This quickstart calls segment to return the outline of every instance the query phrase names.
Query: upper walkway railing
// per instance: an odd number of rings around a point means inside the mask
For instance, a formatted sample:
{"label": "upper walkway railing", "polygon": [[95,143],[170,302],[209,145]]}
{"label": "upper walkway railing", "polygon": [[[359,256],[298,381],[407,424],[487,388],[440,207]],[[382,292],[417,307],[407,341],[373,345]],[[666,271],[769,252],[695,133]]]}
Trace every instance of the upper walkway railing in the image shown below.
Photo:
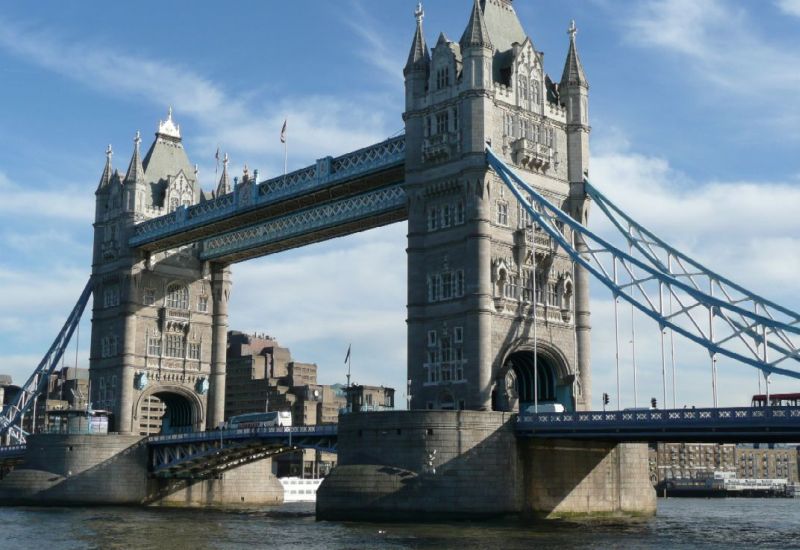
{"label": "upper walkway railing", "polygon": [[314,165],[253,185],[240,182],[232,192],[192,206],[181,206],[172,213],[138,224],[129,242],[130,246],[137,247],[153,243],[163,238],[171,236],[256,209],[265,205],[301,196],[377,172],[401,165],[405,162],[405,134],[335,158],[329,157],[318,160]]}
{"label": "upper walkway railing", "polygon": [[738,442],[800,442],[800,407],[740,407],[735,408],[599,411],[521,414],[517,419],[516,430],[520,437],[579,439],[597,439],[619,441],[655,441]]}
{"label": "upper walkway railing", "polygon": [[295,437],[326,436],[337,435],[338,425],[313,425],[315,426],[271,427],[245,428],[207,431],[153,436],[148,437],[147,443],[151,445],[167,445],[210,441],[258,438],[283,438],[291,436]]}

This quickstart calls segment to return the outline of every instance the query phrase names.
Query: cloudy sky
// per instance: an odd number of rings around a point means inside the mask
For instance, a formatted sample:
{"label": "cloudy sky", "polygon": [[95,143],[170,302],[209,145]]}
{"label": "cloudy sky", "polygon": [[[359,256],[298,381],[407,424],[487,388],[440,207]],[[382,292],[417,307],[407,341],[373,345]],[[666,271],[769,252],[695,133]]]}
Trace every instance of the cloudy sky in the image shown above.
{"label": "cloudy sky", "polygon": [[[0,370],[21,383],[38,363],[58,331],[90,273],[93,200],[107,144],[113,144],[115,167],[126,169],[135,132],[141,130],[147,147],[158,121],[172,104],[191,161],[199,164],[203,187],[214,187],[214,151],[228,151],[235,172],[245,163],[266,175],[281,173],[283,160],[278,131],[288,116],[290,170],[382,140],[402,130],[403,89],[402,70],[414,31],[414,0],[197,3],[187,1],[114,3],[69,1],[4,4],[0,11]],[[545,52],[546,70],[558,80],[566,53],[569,19],[577,20],[579,49],[591,85],[592,177],[594,184],[667,241],[747,287],[795,310],[800,310],[800,156],[800,1],[588,0],[516,0],[517,11],[536,48]],[[322,383],[344,381],[344,352],[352,342],[354,381],[395,386],[401,403],[405,396],[405,223],[234,266],[231,327],[274,334],[299,360],[317,362]],[[614,395],[613,322],[611,297],[599,287],[593,292],[593,358],[595,406],[604,390]],[[681,341],[677,343],[678,406],[711,402],[708,354]],[[661,394],[657,328],[637,318],[637,362],[641,368],[639,402]],[[430,0],[425,4],[427,40],[432,44],[440,32],[458,40],[468,18],[471,0]],[[720,359],[720,405],[745,404],[757,389],[757,376],[751,369]],[[625,335],[622,358],[623,407],[632,405],[631,353]],[[88,314],[81,327],[78,363],[87,366]],[[775,378],[771,391],[800,390],[799,383]],[[629,310],[620,327],[630,333]],[[66,364],[75,363],[75,347],[70,348]]]}

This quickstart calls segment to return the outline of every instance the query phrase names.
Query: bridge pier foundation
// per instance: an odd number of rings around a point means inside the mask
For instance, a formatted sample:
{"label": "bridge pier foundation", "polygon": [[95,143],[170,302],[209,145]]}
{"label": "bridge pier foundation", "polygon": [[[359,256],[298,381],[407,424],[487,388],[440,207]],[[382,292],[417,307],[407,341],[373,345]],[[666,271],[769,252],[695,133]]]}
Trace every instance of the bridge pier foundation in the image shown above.
{"label": "bridge pier foundation", "polygon": [[100,435],[42,435],[30,436],[23,462],[0,480],[0,505],[146,505],[194,507],[234,505],[275,505],[283,503],[283,489],[276,477],[271,474],[271,459],[267,458],[226,471],[216,479],[163,479],[151,477],[148,472],[149,451],[144,437],[118,434]]}
{"label": "bridge pier foundation", "polygon": [[495,412],[435,410],[347,414],[340,418],[338,437],[339,464],[322,484],[317,494],[317,518],[323,520],[455,520],[510,515],[545,517],[627,515],[646,516],[655,514],[655,493],[649,481],[646,447],[571,441],[537,442],[517,438],[514,428],[514,416],[508,413]]}

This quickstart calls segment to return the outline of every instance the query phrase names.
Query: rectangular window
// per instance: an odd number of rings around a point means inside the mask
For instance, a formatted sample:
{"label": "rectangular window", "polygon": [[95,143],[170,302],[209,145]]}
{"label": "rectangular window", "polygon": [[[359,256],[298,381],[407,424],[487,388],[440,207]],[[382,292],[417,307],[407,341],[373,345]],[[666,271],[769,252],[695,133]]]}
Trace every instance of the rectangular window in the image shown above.
{"label": "rectangular window", "polygon": [[455,280],[455,296],[460,297],[464,296],[465,291],[464,274],[464,270],[457,270]]}
{"label": "rectangular window", "polygon": [[432,135],[432,117],[428,116],[426,117],[425,118],[425,133],[426,137],[428,137]]}
{"label": "rectangular window", "polygon": [[442,299],[441,288],[442,284],[440,275],[436,274],[428,277],[428,297],[430,303],[436,302]]}
{"label": "rectangular window", "polygon": [[448,111],[444,111],[437,114],[436,117],[436,128],[437,134],[446,134],[449,130],[449,115]]}
{"label": "rectangular window", "polygon": [[508,203],[501,201],[497,201],[497,222],[499,225],[506,226],[508,225]]}
{"label": "rectangular window", "polygon": [[462,343],[463,341],[463,327],[457,326],[459,327],[454,327],[454,335],[453,339],[454,343]]}
{"label": "rectangular window", "polygon": [[188,350],[188,359],[199,360],[200,358],[200,343],[193,342],[189,343]]}
{"label": "rectangular window", "polygon": [[429,209],[428,223],[428,227],[429,231],[434,231],[438,229],[439,221],[439,211],[437,207],[433,207]]}
{"label": "rectangular window", "polygon": [[155,294],[155,290],[151,288],[145,288],[143,292],[143,301],[144,305],[152,305],[156,302]]}
{"label": "rectangular window", "polygon": [[516,299],[518,295],[518,288],[519,284],[517,276],[510,275],[507,277],[507,281],[504,287],[504,297],[508,299]]}
{"label": "rectangular window", "polygon": [[453,274],[450,272],[446,272],[441,274],[440,279],[441,283],[440,294],[442,300],[451,299],[453,296]]}
{"label": "rectangular window", "polygon": [[444,382],[448,382],[452,380],[451,366],[448,364],[443,364],[441,367],[441,380]]}
{"label": "rectangular window", "polygon": [[457,106],[453,108],[453,130],[457,132],[459,129],[459,110]]}
{"label": "rectangular window", "polygon": [[160,336],[152,336],[148,338],[148,355],[150,356],[159,357],[161,354],[161,340]]}
{"label": "rectangular window", "polygon": [[520,203],[518,208],[519,212],[518,225],[519,228],[527,228],[532,225],[532,221],[530,215],[524,206]]}
{"label": "rectangular window", "polygon": [[184,357],[184,345],[186,339],[181,335],[170,334],[166,336],[166,345],[165,356],[169,357],[178,358]]}
{"label": "rectangular window", "polygon": [[207,312],[208,310],[208,297],[206,296],[200,296],[198,299],[198,311],[201,312]]}
{"label": "rectangular window", "polygon": [[428,346],[432,347],[436,346],[438,342],[437,333],[435,330],[432,330],[428,331],[427,336]]}
{"label": "rectangular window", "polygon": [[455,225],[459,225],[464,223],[464,205],[462,201],[457,201],[455,208]]}
{"label": "rectangular window", "polygon": [[103,295],[104,299],[103,303],[106,308],[119,306],[119,289],[116,285],[105,288]]}
{"label": "rectangular window", "polygon": [[547,303],[552,306],[559,306],[560,302],[557,290],[557,286],[556,283],[549,283],[548,286]]}
{"label": "rectangular window", "polygon": [[444,205],[441,210],[441,214],[442,228],[446,228],[451,226],[452,220],[452,211],[450,205]]}
{"label": "rectangular window", "polygon": [[523,302],[528,303],[532,302],[533,292],[533,281],[530,270],[523,270],[522,287],[522,298]]}

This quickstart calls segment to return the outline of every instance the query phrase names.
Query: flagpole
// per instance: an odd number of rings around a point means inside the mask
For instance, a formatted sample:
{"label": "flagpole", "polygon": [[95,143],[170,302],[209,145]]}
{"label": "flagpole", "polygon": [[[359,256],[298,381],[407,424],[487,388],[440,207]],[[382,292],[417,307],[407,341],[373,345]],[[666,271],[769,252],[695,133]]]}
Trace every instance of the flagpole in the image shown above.
{"label": "flagpole", "polygon": [[284,124],[283,130],[284,158],[284,181],[288,172],[288,134],[287,129],[288,117],[286,117]]}

